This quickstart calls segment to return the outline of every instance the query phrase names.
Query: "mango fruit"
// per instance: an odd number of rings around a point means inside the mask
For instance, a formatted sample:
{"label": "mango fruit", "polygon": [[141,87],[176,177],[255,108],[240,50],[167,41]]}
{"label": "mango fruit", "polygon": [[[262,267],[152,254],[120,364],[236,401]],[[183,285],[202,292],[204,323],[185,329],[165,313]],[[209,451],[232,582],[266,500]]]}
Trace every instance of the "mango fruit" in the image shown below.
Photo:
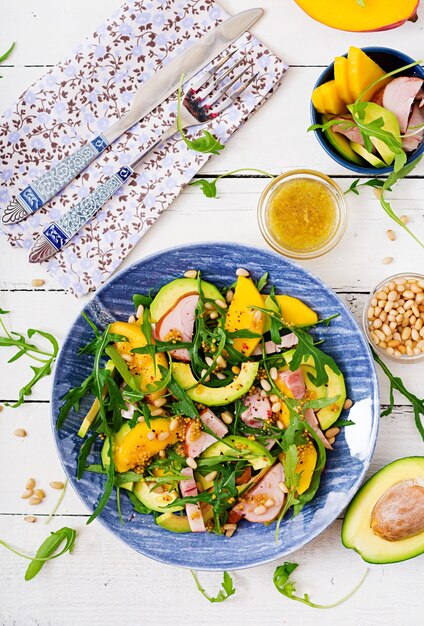
{"label": "mango fruit", "polygon": [[312,94],[312,101],[315,108],[319,113],[341,114],[346,112],[346,104],[340,97],[337,89],[335,80],[331,80],[321,85],[315,89]]}
{"label": "mango fruit", "polygon": [[309,488],[316,465],[317,459],[317,452],[313,443],[310,440],[306,445],[297,446],[298,456],[298,462],[296,468],[296,473],[301,474],[297,491],[300,496],[304,492]]}
{"label": "mango fruit", "polygon": [[[262,335],[264,327],[265,315],[251,307],[257,307],[264,308],[263,298],[252,279],[239,275],[233,297],[227,313],[225,324],[225,329],[232,332],[244,329]],[[235,338],[233,344],[234,348],[246,356],[250,356],[260,341],[261,337],[256,338]]]}
{"label": "mango fruit", "polygon": [[[131,372],[139,377],[141,391],[147,392],[148,385],[160,380],[162,376],[158,366],[168,367],[167,356],[163,353],[156,353],[156,371],[152,357],[147,354],[135,354],[130,351],[134,348],[143,347],[148,343],[139,324],[135,323],[119,322],[113,322],[110,327],[110,333],[115,334],[122,335],[129,340],[116,343],[116,348],[121,355],[125,354],[132,356],[132,361],[127,365]],[[151,401],[163,395],[165,390],[162,390],[148,395]]]}
{"label": "mango fruit", "polygon": [[349,75],[349,86],[354,102],[367,88],[367,91],[361,96],[361,101],[365,102],[369,102],[378,89],[386,85],[391,79],[389,78],[382,80],[373,86],[371,86],[373,82],[382,77],[386,72],[359,48],[351,46],[348,53]]}
{"label": "mango fruit", "polygon": [[[176,444],[178,436],[177,431],[170,431],[169,426],[169,420],[162,418],[157,418],[151,421],[151,428],[144,422],[140,422],[128,432],[122,440],[117,441],[114,447],[114,461],[117,472],[125,472],[137,467],[141,467],[145,466],[149,459],[160,451],[165,449],[169,445]],[[157,436],[167,431],[169,434],[165,440],[159,440]],[[155,437],[152,441],[147,436],[150,431],[155,432]]]}
{"label": "mango fruit", "polygon": [[334,74],[337,91],[340,98],[347,104],[352,104],[355,100],[350,89],[349,82],[349,63],[347,57],[335,57],[334,64]]}
{"label": "mango fruit", "polygon": [[[318,315],[300,299],[286,295],[276,295],[275,297],[281,310],[282,318],[284,321],[299,327],[313,325],[318,321]],[[267,296],[264,301],[264,307],[276,313],[278,310],[273,300],[270,296]],[[263,332],[267,332],[270,328],[271,324],[270,319],[267,315],[266,318]]]}

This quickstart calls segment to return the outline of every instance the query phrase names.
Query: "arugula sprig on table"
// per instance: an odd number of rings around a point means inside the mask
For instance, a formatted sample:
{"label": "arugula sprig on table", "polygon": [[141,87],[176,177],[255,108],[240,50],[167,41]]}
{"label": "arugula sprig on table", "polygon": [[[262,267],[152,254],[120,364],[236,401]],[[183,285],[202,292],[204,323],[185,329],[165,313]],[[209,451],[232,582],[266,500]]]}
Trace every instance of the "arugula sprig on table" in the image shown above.
{"label": "arugula sprig on table", "polygon": [[[1,545],[18,556],[31,561],[26,571],[25,576],[26,581],[33,579],[40,571],[46,562],[59,557],[67,552],[71,553],[75,543],[77,531],[68,527],[64,527],[51,533],[43,542],[38,549],[35,556],[29,556],[17,550],[5,541],[0,539],[0,545]],[[58,553],[57,551],[63,542],[65,542],[64,547]]]}
{"label": "arugula sprig on table", "polygon": [[190,570],[195,582],[197,588],[202,595],[211,603],[222,602],[224,601],[236,593],[232,578],[228,572],[224,570],[223,576],[223,580],[221,584],[221,588],[218,593],[215,597],[209,595],[202,586],[195,571],[194,570]]}
{"label": "arugula sprig on table", "polygon": [[[4,62],[10,55],[12,52],[15,46],[15,42],[13,42],[9,49],[4,53],[1,55],[0,56],[0,63]],[[1,76],[0,76],[1,79],[3,77]]]}
{"label": "arugula sprig on table", "polygon": [[275,178],[275,175],[259,169],[253,168],[240,168],[220,175],[211,180],[203,179],[198,179],[191,182],[190,183],[191,186],[200,186],[203,193],[207,198],[217,198],[217,182],[220,180],[241,172],[255,172],[262,175],[266,176],[270,178]]}
{"label": "arugula sprig on table", "polygon": [[[8,360],[8,364],[16,361],[22,357],[26,356],[40,364],[39,366],[30,365],[33,375],[29,382],[20,389],[18,400],[15,404],[4,403],[12,408],[16,408],[24,403],[26,397],[30,395],[35,384],[44,377],[50,375],[52,367],[57,355],[59,348],[56,338],[50,333],[36,329],[31,328],[26,331],[27,337],[22,333],[14,331],[9,331],[4,322],[2,316],[10,312],[0,309],[0,324],[5,333],[5,336],[0,336],[0,346],[12,348],[16,348],[17,352]],[[29,341],[38,336],[45,339],[50,345],[50,349],[46,350]]]}
{"label": "arugula sprig on table", "polygon": [[329,609],[338,606],[348,600],[360,587],[363,583],[367,575],[369,570],[367,569],[358,584],[346,595],[337,601],[333,603],[325,605],[312,602],[306,592],[303,596],[295,596],[296,588],[296,584],[290,577],[299,565],[296,563],[284,562],[284,564],[277,567],[274,572],[273,581],[276,588],[280,593],[288,598],[305,604],[313,608],[322,609]]}
{"label": "arugula sprig on table", "polygon": [[412,405],[415,419],[416,426],[424,442],[424,425],[423,421],[424,415],[424,398],[421,399],[416,396],[406,388],[401,378],[395,376],[371,346],[373,357],[389,380],[390,385],[389,406],[381,413],[381,417],[389,416],[392,412],[394,407],[394,391],[396,390],[403,395],[406,399],[410,401]]}

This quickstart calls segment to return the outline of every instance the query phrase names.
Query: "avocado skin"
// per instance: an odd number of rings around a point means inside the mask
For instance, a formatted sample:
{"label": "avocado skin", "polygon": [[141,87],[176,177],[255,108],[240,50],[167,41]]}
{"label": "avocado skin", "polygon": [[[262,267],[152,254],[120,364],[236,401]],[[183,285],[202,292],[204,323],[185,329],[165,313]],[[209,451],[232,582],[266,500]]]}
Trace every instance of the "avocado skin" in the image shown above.
{"label": "avocado skin", "polygon": [[[366,562],[373,564],[386,564],[400,562],[411,559],[424,553],[424,531],[414,537],[394,542],[384,540],[373,533],[369,523],[372,510],[379,498],[391,487],[398,482],[412,478],[424,480],[424,456],[401,458],[383,467],[365,482],[351,501],[346,511],[345,518],[342,526],[341,537],[344,547],[355,550],[362,558]],[[360,526],[360,520],[364,520],[362,530]]]}
{"label": "avocado skin", "polygon": [[[150,305],[150,309],[151,321],[154,323],[158,322],[163,316],[174,307],[178,300],[189,294],[198,293],[198,283],[197,279],[181,278],[172,281],[166,284],[160,289]],[[205,281],[201,281],[201,287],[205,298],[214,300],[218,299],[222,299],[222,295],[214,285]]]}

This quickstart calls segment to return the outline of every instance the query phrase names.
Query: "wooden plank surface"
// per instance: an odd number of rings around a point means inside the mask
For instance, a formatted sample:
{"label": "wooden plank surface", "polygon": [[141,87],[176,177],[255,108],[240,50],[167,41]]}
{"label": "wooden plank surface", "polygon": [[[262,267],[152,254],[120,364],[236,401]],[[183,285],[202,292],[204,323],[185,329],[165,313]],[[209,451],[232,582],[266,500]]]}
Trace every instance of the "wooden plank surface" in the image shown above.
{"label": "wooden plank surface", "polygon": [[[424,570],[424,558],[391,566],[371,566],[367,581],[358,593],[342,607],[321,613],[280,596],[271,583],[275,563],[234,574],[238,594],[223,604],[209,604],[196,590],[188,571],[159,564],[132,552],[96,523],[86,528],[87,510],[72,489],[68,489],[56,519],[47,527],[44,522],[58,495],[47,484],[63,477],[50,426],[50,379],[39,383],[30,400],[17,410],[6,408],[0,414],[0,537],[31,553],[50,530],[66,525],[77,528],[79,535],[74,554],[47,565],[42,574],[29,584],[22,581],[26,563],[0,548],[0,626],[130,625],[141,621],[152,626],[227,623],[255,626],[259,624],[325,624],[418,626],[422,623]],[[291,66],[283,84],[269,102],[235,135],[221,155],[210,160],[201,175],[212,176],[242,167],[256,167],[274,174],[296,167],[313,167],[334,176],[344,191],[357,176],[337,165],[323,153],[314,136],[306,132],[309,122],[309,94],[324,66],[350,46],[382,45],[399,49],[416,58],[422,58],[423,21],[389,32],[356,34],[331,30],[309,19],[292,0],[267,0],[265,17],[252,30]],[[21,92],[70,51],[119,6],[119,0],[64,0],[57,6],[48,0],[27,0],[2,6],[0,25],[2,48],[13,38],[18,42],[15,52],[0,73],[0,110],[10,107]],[[342,243],[326,257],[301,264],[332,286],[360,320],[367,293],[381,279],[394,272],[423,270],[423,251],[395,226],[396,241],[389,243],[385,231],[392,225],[369,188],[358,197],[348,194],[349,226]],[[196,187],[189,187],[151,229],[123,266],[166,247],[198,241],[231,240],[266,248],[256,225],[256,206],[267,179],[237,177],[219,182],[220,199],[207,200]],[[12,249],[0,238],[0,308],[11,310],[10,325],[20,331],[31,326],[51,331],[62,341],[83,304],[64,292],[43,270],[27,265],[25,251]],[[357,582],[366,566],[356,554],[343,548],[340,541],[340,520],[313,542],[289,558],[300,563],[298,592],[309,592],[313,600],[330,602],[344,594]],[[393,416],[382,419],[376,450],[369,472],[373,472],[394,459],[411,454],[423,454],[423,444],[414,426],[412,411],[398,395]],[[424,239],[424,164],[419,165],[412,179],[398,184],[391,198],[399,214],[407,214],[415,231]],[[0,402],[16,399],[18,390],[29,377],[20,364],[4,365],[7,351],[2,350],[0,370]],[[22,516],[35,511],[20,497],[27,477],[34,476],[47,493],[36,524],[26,524]],[[415,393],[422,396],[423,365],[391,367]],[[255,0],[223,0],[222,4],[231,12],[258,5]],[[219,574],[203,574],[202,581],[212,594],[219,588]],[[388,402],[388,383],[380,376],[382,402]],[[27,439],[18,439],[11,433],[20,426],[29,431]],[[45,278],[45,285],[36,291],[31,285],[32,278]],[[391,266],[382,265],[386,255],[395,258]]]}

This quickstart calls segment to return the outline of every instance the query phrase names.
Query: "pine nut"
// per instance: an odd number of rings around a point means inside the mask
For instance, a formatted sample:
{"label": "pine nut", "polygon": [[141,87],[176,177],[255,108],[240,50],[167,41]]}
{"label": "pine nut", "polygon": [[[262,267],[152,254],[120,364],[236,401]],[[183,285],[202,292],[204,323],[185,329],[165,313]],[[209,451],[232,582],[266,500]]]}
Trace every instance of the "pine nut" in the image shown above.
{"label": "pine nut", "polygon": [[225,369],[227,365],[227,362],[222,355],[219,355],[216,361],[217,365],[223,369]]}
{"label": "pine nut", "polygon": [[278,413],[281,409],[281,403],[279,402],[277,402],[272,405],[271,409],[273,413]]}
{"label": "pine nut", "polygon": [[161,441],[165,441],[169,438],[170,434],[169,431],[163,431],[165,432],[161,432],[158,436],[158,440]]}
{"label": "pine nut", "polygon": [[26,430],[22,428],[15,429],[13,434],[18,437],[26,437],[27,435],[27,434]]}
{"label": "pine nut", "polygon": [[57,490],[60,490],[64,488],[64,483],[59,481],[53,481],[49,483],[50,487]]}
{"label": "pine nut", "polygon": [[33,490],[31,489],[32,490],[27,490],[21,495],[21,499],[27,499],[32,497],[33,495]]}
{"label": "pine nut", "polygon": [[[388,296],[384,291],[380,291],[376,293],[376,297],[380,300],[387,300]],[[383,306],[383,304],[379,305],[382,306]]]}
{"label": "pine nut", "polygon": [[225,534],[227,538],[231,538],[233,535],[235,531],[235,529],[231,529],[233,530],[227,530],[225,533]]}
{"label": "pine nut", "polygon": [[281,481],[278,485],[279,489],[284,493],[288,493],[289,491],[289,490],[285,482]]}
{"label": "pine nut", "polygon": [[409,326],[406,326],[403,330],[401,336],[403,341],[408,340],[411,334],[411,330]]}
{"label": "pine nut", "polygon": [[159,457],[163,459],[167,457],[165,450],[160,450],[158,454],[159,454]]}
{"label": "pine nut", "polygon": [[216,299],[215,302],[215,304],[219,307],[223,309],[226,309],[228,305],[227,304],[224,300],[220,299]]}
{"label": "pine nut", "polygon": [[226,378],[225,374],[224,374],[221,372],[216,372],[216,374],[215,374],[217,378],[221,380],[225,380]]}
{"label": "pine nut", "polygon": [[383,333],[388,337],[391,337],[392,333],[389,326],[387,324],[383,324],[382,329]]}
{"label": "pine nut", "polygon": [[279,399],[278,395],[274,394],[273,393],[270,397],[269,395],[269,401],[270,399],[271,403],[275,403],[279,401]]}
{"label": "pine nut", "polygon": [[391,256],[383,258],[383,264],[388,265],[386,264],[391,264],[393,261],[393,257],[389,257]]}
{"label": "pine nut", "polygon": [[224,525],[223,524],[223,529],[227,531],[234,530],[236,530],[237,526],[236,524],[232,524],[228,523]]}
{"label": "pine nut", "polygon": [[186,463],[190,468],[195,469],[197,468],[197,462],[190,456],[186,458]]}
{"label": "pine nut", "polygon": [[188,270],[184,273],[184,277],[187,278],[192,279],[197,278],[197,270],[191,269],[189,270]]}
{"label": "pine nut", "polygon": [[372,324],[372,327],[376,329],[381,327],[383,323],[381,319],[379,318],[378,318],[374,320]]}
{"label": "pine nut", "polygon": [[330,437],[332,438],[327,439],[329,444],[332,445],[333,445],[335,441],[335,437]]}
{"label": "pine nut", "polygon": [[210,367],[211,366],[214,364],[214,360],[211,357],[207,356],[206,355],[205,360],[206,364]]}
{"label": "pine nut", "polygon": [[255,507],[254,511],[255,515],[263,515],[266,511],[267,510],[265,506],[264,505],[260,505],[256,507]]}
{"label": "pine nut", "polygon": [[232,301],[234,297],[234,292],[232,290],[228,290],[226,294],[226,300],[229,305]]}
{"label": "pine nut", "polygon": [[28,523],[35,523],[37,520],[38,519],[34,516],[30,515],[24,517],[24,521]]}
{"label": "pine nut", "polygon": [[39,489],[35,489],[34,491],[34,495],[42,499],[44,499],[46,495],[44,491],[45,490]]}
{"label": "pine nut", "polygon": [[340,428],[336,427],[335,427],[328,429],[325,433],[326,438],[328,439],[334,437],[336,437],[340,432]]}
{"label": "pine nut", "polygon": [[204,480],[207,482],[213,482],[217,475],[217,471],[212,471],[205,476],[204,475]]}
{"label": "pine nut", "polygon": [[158,408],[151,410],[151,416],[153,417],[157,417],[164,414],[165,412],[163,408]]}
{"label": "pine nut", "polygon": [[37,505],[41,503],[42,501],[41,497],[33,496],[29,499],[29,504],[32,505]]}
{"label": "pine nut", "polygon": [[406,300],[410,300],[410,299],[414,298],[414,292],[409,289],[405,289],[407,290],[403,291],[403,296]]}
{"label": "pine nut", "polygon": [[210,319],[217,319],[218,317],[218,312],[214,311],[213,310],[210,314]]}
{"label": "pine nut", "polygon": [[268,380],[264,379],[262,379],[261,378],[260,383],[264,391],[268,392],[271,390],[271,386]]}
{"label": "pine nut", "polygon": [[353,403],[351,399],[346,399],[343,406],[343,409],[346,410],[350,409],[353,405]]}
{"label": "pine nut", "polygon": [[239,276],[248,277],[250,276],[250,272],[247,270],[243,268],[238,268],[236,271],[236,275]]}
{"label": "pine nut", "polygon": [[374,331],[376,336],[382,341],[384,341],[385,337],[384,333],[381,330],[377,329]]}
{"label": "pine nut", "polygon": [[255,322],[259,323],[262,319],[263,314],[262,313],[261,311],[255,311],[253,318]]}
{"label": "pine nut", "polygon": [[279,420],[277,420],[276,424],[278,428],[282,430],[283,428],[284,430],[284,424]]}
{"label": "pine nut", "polygon": [[151,441],[153,441],[155,438],[155,433],[153,431],[149,431],[147,434],[147,439]]}
{"label": "pine nut", "polygon": [[27,490],[31,490],[35,488],[36,482],[33,478],[29,478],[26,483],[25,487]]}
{"label": "pine nut", "polygon": [[261,389],[260,392],[261,397],[263,398],[267,397],[267,394],[265,390],[263,389]]}
{"label": "pine nut", "polygon": [[130,363],[132,362],[133,358],[130,354],[122,353],[124,354],[121,354],[122,359],[127,362]]}
{"label": "pine nut", "polygon": [[136,314],[137,319],[139,319],[143,317],[144,313],[144,306],[141,304],[140,304],[137,309]]}
{"label": "pine nut", "polygon": [[39,287],[44,285],[45,283],[46,282],[42,279],[34,279],[31,281],[31,285],[35,287]]}
{"label": "pine nut", "polygon": [[225,411],[221,413],[221,418],[224,423],[228,425],[232,423],[233,421],[233,417],[229,411]]}
{"label": "pine nut", "polygon": [[170,423],[169,427],[171,432],[175,432],[177,430],[179,422],[178,418],[173,418]]}
{"label": "pine nut", "polygon": [[394,302],[398,297],[398,293],[394,290],[393,290],[389,292],[388,297],[388,301],[390,301]]}
{"label": "pine nut", "polygon": [[274,506],[275,503],[273,499],[271,498],[270,498],[265,501],[264,505],[266,508],[270,508],[270,507]]}
{"label": "pine nut", "polygon": [[390,229],[386,231],[387,237],[388,235],[389,240],[394,241],[396,238],[395,234],[393,230]]}
{"label": "pine nut", "polygon": [[270,376],[272,380],[276,380],[278,376],[278,371],[276,367],[271,367],[270,372]]}
{"label": "pine nut", "polygon": [[130,315],[128,319],[128,323],[133,324],[136,322],[136,319],[134,315]]}
{"label": "pine nut", "polygon": [[[207,369],[203,369],[201,372],[201,376],[202,378],[206,375],[207,371]],[[208,382],[210,380],[210,376],[208,374],[205,379],[204,377],[204,382]]]}
{"label": "pine nut", "polygon": [[206,302],[204,306],[205,309],[210,310],[214,310],[215,308],[213,304],[209,302]]}
{"label": "pine nut", "polygon": [[164,397],[162,397],[155,400],[154,399],[153,405],[158,408],[162,407],[163,406],[167,403],[167,399]]}
{"label": "pine nut", "polygon": [[401,217],[400,215],[400,220],[403,224],[407,224],[409,221],[409,217],[406,215],[402,215]]}

